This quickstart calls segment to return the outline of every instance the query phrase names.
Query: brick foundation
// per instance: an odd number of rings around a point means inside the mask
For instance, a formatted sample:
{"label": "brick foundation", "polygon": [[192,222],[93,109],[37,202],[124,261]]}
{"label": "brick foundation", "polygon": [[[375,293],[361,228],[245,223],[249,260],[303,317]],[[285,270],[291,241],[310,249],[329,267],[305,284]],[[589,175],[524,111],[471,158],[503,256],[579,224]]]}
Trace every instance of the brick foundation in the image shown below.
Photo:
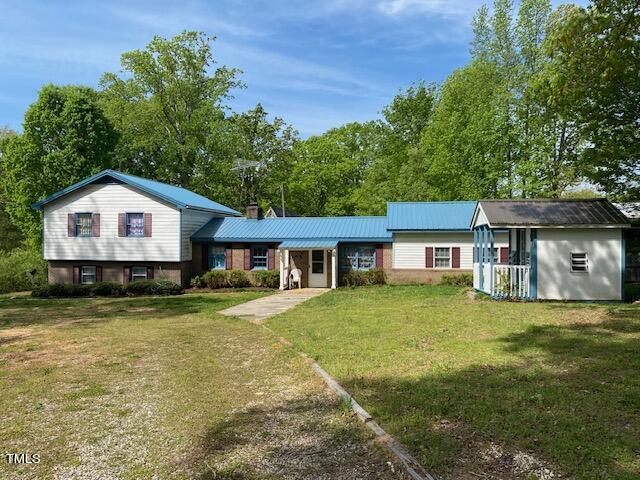
{"label": "brick foundation", "polygon": [[48,261],[48,279],[49,283],[73,283],[73,266],[84,266],[93,265],[102,267],[102,281],[109,282],[123,283],[124,277],[123,269],[127,266],[151,266],[154,270],[154,279],[166,279],[187,286],[191,277],[192,262],[107,262],[85,261]]}

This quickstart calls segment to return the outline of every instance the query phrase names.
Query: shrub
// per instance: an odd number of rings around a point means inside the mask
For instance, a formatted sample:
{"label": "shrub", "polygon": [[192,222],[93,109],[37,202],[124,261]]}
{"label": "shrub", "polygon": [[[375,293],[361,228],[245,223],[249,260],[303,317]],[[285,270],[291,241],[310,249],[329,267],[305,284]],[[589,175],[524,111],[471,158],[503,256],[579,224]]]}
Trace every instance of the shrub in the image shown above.
{"label": "shrub", "polygon": [[122,284],[111,282],[99,282],[89,286],[90,293],[95,296],[112,297],[124,296],[126,292],[124,287]]}
{"label": "shrub", "polygon": [[59,284],[42,285],[34,288],[31,293],[32,297],[45,298],[58,298],[81,297],[88,297],[92,293],[90,285],[70,284]]}
{"label": "shrub", "polygon": [[228,286],[235,288],[241,288],[250,286],[251,284],[246,274],[243,270],[231,270],[229,273],[228,282]]}
{"label": "shrub", "polygon": [[184,290],[182,286],[173,282],[166,280],[141,280],[139,281],[131,282],[125,286],[127,294],[132,296],[143,295],[178,295],[184,293]]}
{"label": "shrub", "polygon": [[255,286],[269,288],[278,288],[280,282],[279,271],[275,270],[258,270],[253,272],[253,278]]}
{"label": "shrub", "polygon": [[463,274],[442,275],[440,283],[444,285],[473,287],[473,275],[470,273],[461,273]]}
{"label": "shrub", "polygon": [[0,293],[4,293],[20,291],[31,290],[35,287],[47,284],[47,263],[39,253],[29,250],[19,249],[8,253],[0,253]]}
{"label": "shrub", "polygon": [[379,268],[375,268],[367,271],[352,270],[344,274],[342,278],[344,285],[352,287],[354,286],[375,285],[382,285],[386,283],[386,277],[383,269]]}
{"label": "shrub", "polygon": [[228,271],[224,270],[212,270],[205,273],[203,278],[204,282],[208,288],[215,289],[224,288],[229,286],[229,281],[230,275]]}
{"label": "shrub", "polygon": [[194,288],[203,288],[206,286],[205,277],[204,275],[202,276],[197,275],[192,278],[190,282],[190,286]]}
{"label": "shrub", "polygon": [[629,283],[624,285],[625,297],[625,301],[634,302],[640,300],[640,283]]}

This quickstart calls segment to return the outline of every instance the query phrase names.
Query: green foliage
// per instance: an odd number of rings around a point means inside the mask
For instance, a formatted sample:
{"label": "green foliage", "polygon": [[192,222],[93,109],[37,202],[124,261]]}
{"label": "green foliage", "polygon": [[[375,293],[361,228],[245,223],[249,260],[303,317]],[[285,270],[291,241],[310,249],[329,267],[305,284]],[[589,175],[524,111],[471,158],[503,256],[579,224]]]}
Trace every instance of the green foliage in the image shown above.
{"label": "green foliage", "polygon": [[39,298],[63,298],[84,297],[88,297],[92,295],[91,286],[89,285],[73,284],[65,284],[60,283],[56,284],[47,284],[34,288],[31,292],[31,296]]}
{"label": "green foliage", "polygon": [[460,286],[473,287],[473,275],[470,273],[463,273],[461,274],[455,274],[447,275],[449,274],[442,275],[440,283],[444,285],[456,286]]}
{"label": "green foliage", "polygon": [[88,87],[47,85],[42,88],[36,102],[30,106],[25,115],[23,134],[10,136],[0,143],[3,176],[0,178],[2,195],[6,202],[5,209],[12,221],[32,247],[39,246],[41,226],[41,214],[30,207],[32,203],[103,169],[110,167],[117,136],[115,130],[98,105],[97,93]]}
{"label": "green foliage", "polygon": [[228,284],[232,288],[242,288],[251,286],[251,283],[246,273],[242,270],[235,269],[230,271],[229,272]]}
{"label": "green foliage", "polygon": [[190,286],[193,288],[203,288],[207,286],[204,277],[204,275],[195,275],[190,281]]}
{"label": "green foliage", "polygon": [[382,285],[386,283],[386,277],[383,269],[379,268],[375,268],[367,271],[351,270],[342,275],[342,282],[345,286],[352,287],[370,285]]}
{"label": "green foliage", "polygon": [[624,285],[624,291],[625,301],[629,302],[633,302],[640,301],[640,283],[629,283]]}
{"label": "green foliage", "polygon": [[110,282],[101,282],[89,285],[73,284],[45,284],[37,287],[32,290],[32,296],[42,298],[89,297],[99,296],[102,297],[118,297],[126,295],[130,296],[151,295],[161,296],[168,295],[179,295],[185,292],[183,288],[178,284],[165,280],[146,280],[142,281],[131,282],[125,286],[121,284]]}
{"label": "green foliage", "polygon": [[278,270],[257,270],[252,272],[253,280],[254,285],[258,287],[271,288],[278,288],[280,280]]}
{"label": "green foliage", "polygon": [[640,4],[634,0],[593,0],[587,9],[571,5],[560,7],[550,24],[545,42],[546,51],[552,60],[548,70],[549,84],[549,103],[565,105],[585,141],[585,150],[581,159],[580,168],[586,177],[605,191],[622,198],[634,199],[640,194],[640,131],[637,124],[640,113],[640,49],[637,44],[640,33]]}
{"label": "green foliage", "polygon": [[144,50],[134,50],[121,55],[122,71],[120,75],[113,73],[105,73],[100,82],[102,90],[102,102],[108,116],[122,134],[116,152],[116,165],[123,170],[190,188],[194,176],[204,174],[211,160],[209,153],[203,149],[207,142],[207,137],[224,117],[222,102],[229,97],[229,90],[240,85],[236,78],[238,70],[225,67],[212,68],[216,63],[212,54],[212,38],[198,32],[184,32],[170,39],[155,36]]}
{"label": "green foliage", "polygon": [[125,288],[126,294],[134,296],[139,295],[179,295],[184,293],[184,290],[182,286],[173,282],[166,280],[142,280],[128,283]]}
{"label": "green foliage", "polygon": [[125,295],[126,291],[125,286],[119,283],[111,282],[98,282],[89,286],[91,291],[92,295],[96,296],[113,297],[117,297]]}
{"label": "green foliage", "polygon": [[204,282],[207,287],[212,289],[216,289],[229,287],[230,275],[229,271],[225,270],[212,270],[205,273],[203,277]]}
{"label": "green foliage", "polygon": [[47,282],[47,265],[38,252],[31,250],[21,249],[6,253],[0,254],[0,293],[23,291],[30,290],[36,286],[43,284]]}

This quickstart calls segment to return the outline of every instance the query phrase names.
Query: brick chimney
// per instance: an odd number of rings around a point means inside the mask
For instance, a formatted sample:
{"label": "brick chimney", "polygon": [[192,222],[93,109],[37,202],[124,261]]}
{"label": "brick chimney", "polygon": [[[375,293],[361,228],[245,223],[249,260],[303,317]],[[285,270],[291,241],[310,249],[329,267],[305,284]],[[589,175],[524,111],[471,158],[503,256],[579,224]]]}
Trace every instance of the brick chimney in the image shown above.
{"label": "brick chimney", "polygon": [[254,219],[258,220],[263,218],[263,214],[262,210],[258,205],[257,203],[252,203],[247,206],[246,213],[246,218],[249,219]]}

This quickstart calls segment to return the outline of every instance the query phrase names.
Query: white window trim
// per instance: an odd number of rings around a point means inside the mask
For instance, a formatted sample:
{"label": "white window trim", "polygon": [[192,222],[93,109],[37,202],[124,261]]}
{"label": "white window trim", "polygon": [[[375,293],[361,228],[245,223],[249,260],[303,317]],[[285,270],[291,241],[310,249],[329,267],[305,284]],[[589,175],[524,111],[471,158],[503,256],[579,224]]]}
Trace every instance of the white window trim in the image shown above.
{"label": "white window trim", "polygon": [[[83,238],[87,238],[94,237],[93,230],[93,212],[75,212],[74,215],[74,227],[75,237]],[[88,215],[90,219],[90,233],[87,235],[81,235],[79,232],[80,225],[79,224],[79,217],[82,215]]]}
{"label": "white window trim", "polygon": [[[145,217],[144,212],[125,212],[125,238],[145,238],[145,231],[144,227],[145,221]],[[129,217],[132,215],[142,215],[142,221],[143,227],[142,235],[130,235],[130,231],[129,227],[130,223]]]}
{"label": "white window trim", "polygon": [[[324,250],[312,250],[311,253],[311,270],[312,274],[316,274],[320,275],[325,273],[325,254]],[[313,252],[316,252],[314,251],[318,251],[322,253],[322,257],[318,260],[314,260],[313,257]],[[321,272],[314,273],[313,268],[314,264],[317,264],[321,266]]]}
{"label": "white window trim", "polygon": [[[226,263],[227,259],[226,258],[227,250],[225,246],[215,245],[210,245],[208,253],[209,257],[208,262],[210,270],[226,270]],[[217,249],[222,250],[222,254],[224,257],[224,261],[222,266],[218,267],[212,264],[212,262],[214,255],[214,250]],[[219,251],[216,255],[220,255]]]}
{"label": "white window trim", "polygon": [[[576,273],[585,274],[589,273],[589,261],[587,252],[570,252],[570,269],[571,273]],[[584,270],[580,269],[575,269],[574,266],[574,255],[584,255]]]}
{"label": "white window trim", "polygon": [[[441,246],[433,245],[433,265],[432,269],[441,270],[452,270],[452,247],[448,246]],[[436,249],[448,249],[448,266],[444,267],[440,266],[436,266],[436,258],[445,258],[443,257],[436,257]]]}
{"label": "white window trim", "polygon": [[[268,245],[254,245],[251,249],[251,262],[252,270],[269,270],[269,249]],[[264,257],[265,262],[265,266],[255,266],[255,253],[254,253],[257,248],[264,248],[266,252],[264,256],[260,255],[259,257]]]}
{"label": "white window trim", "polygon": [[[86,265],[80,267],[80,283],[83,285],[88,285],[95,284],[97,281],[97,266]],[[92,276],[94,281],[90,282],[85,282],[84,278],[86,277],[84,276]],[[85,273],[85,269],[93,269],[93,273]]]}
{"label": "white window trim", "polygon": [[[148,270],[146,266],[132,266],[131,269],[131,282],[135,281],[146,280],[148,279]],[[141,274],[137,274],[133,271],[136,269],[144,269],[144,276]]]}

